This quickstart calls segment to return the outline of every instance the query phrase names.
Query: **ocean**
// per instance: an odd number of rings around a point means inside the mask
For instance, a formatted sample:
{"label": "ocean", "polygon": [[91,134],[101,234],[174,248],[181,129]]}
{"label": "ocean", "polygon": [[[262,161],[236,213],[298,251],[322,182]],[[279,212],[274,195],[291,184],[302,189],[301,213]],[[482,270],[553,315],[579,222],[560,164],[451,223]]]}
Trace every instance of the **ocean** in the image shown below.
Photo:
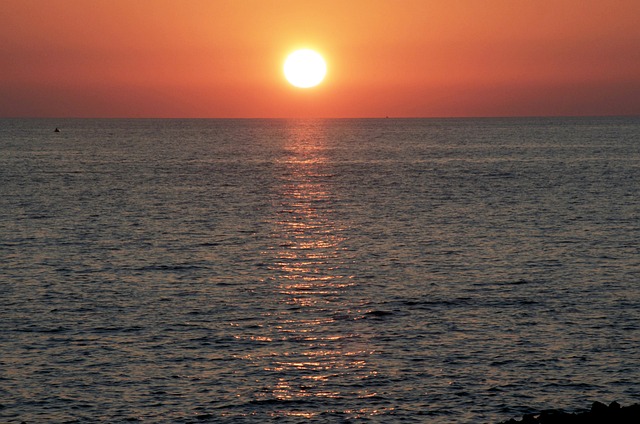
{"label": "ocean", "polygon": [[638,403],[640,394],[640,117],[568,118],[236,120],[120,119],[0,119],[0,421],[8,423],[121,422],[170,423],[219,422],[277,422],[492,423],[553,407],[571,411],[588,408],[592,401]]}

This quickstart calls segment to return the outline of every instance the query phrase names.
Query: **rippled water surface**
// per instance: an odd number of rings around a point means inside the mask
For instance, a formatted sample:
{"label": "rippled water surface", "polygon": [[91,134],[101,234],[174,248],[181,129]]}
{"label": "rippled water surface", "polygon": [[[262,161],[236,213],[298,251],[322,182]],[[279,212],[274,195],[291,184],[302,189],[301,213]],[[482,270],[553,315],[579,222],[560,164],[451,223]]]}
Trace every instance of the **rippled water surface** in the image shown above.
{"label": "rippled water surface", "polygon": [[496,422],[540,409],[584,409],[593,401],[640,402],[640,118],[555,119],[345,120],[0,120],[0,421],[5,422],[263,422],[337,422],[344,421],[462,423]]}

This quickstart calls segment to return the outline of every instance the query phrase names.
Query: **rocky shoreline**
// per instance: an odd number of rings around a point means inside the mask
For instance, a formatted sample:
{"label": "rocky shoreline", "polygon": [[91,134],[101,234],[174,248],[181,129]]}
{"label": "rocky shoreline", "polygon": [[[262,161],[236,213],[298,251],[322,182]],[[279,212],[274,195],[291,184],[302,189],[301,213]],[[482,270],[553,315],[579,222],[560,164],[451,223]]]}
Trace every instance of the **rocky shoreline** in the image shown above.
{"label": "rocky shoreline", "polygon": [[551,410],[543,411],[538,414],[525,414],[521,420],[510,419],[499,424],[635,424],[640,423],[640,404],[634,404],[629,406],[623,407],[615,401],[608,406],[600,402],[594,402],[589,411],[573,413],[569,413],[558,410]]}

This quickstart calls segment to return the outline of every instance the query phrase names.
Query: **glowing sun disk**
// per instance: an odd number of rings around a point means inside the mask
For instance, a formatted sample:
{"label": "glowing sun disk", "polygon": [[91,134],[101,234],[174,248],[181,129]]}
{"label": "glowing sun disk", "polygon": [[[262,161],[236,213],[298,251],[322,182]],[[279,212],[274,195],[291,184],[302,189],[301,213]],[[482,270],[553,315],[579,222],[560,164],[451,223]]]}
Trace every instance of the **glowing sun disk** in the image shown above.
{"label": "glowing sun disk", "polygon": [[302,88],[308,88],[318,85],[324,78],[326,74],[326,63],[320,54],[310,49],[302,49],[294,52],[289,55],[284,64],[284,73],[288,82],[297,87]]}

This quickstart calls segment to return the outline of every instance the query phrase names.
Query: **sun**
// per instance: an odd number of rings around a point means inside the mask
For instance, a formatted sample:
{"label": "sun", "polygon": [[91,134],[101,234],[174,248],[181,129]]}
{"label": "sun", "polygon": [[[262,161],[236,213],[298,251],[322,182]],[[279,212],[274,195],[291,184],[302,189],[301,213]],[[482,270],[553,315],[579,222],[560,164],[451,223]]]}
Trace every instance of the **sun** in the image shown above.
{"label": "sun", "polygon": [[288,82],[294,86],[301,88],[308,88],[313,87],[321,83],[325,76],[327,70],[326,63],[322,56],[314,50],[306,49],[303,49],[292,52],[287,58],[284,64],[284,74]]}

